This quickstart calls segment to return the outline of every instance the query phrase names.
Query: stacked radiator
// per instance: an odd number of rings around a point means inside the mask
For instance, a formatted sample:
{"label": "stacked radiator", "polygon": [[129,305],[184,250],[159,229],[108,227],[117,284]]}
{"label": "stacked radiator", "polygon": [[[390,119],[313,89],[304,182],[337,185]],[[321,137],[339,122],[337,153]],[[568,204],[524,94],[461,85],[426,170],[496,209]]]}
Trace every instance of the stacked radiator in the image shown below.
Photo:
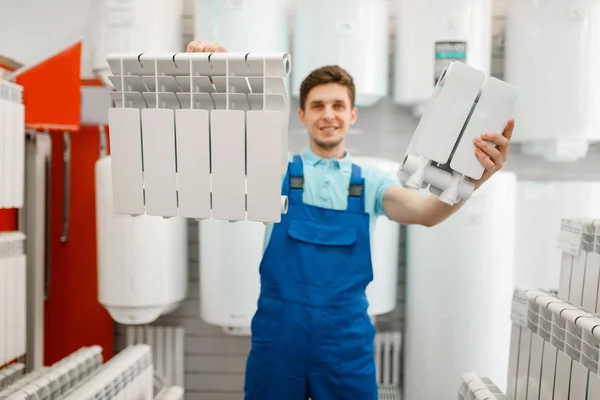
{"label": "stacked radiator", "polygon": [[[515,289],[511,314],[512,328],[506,397],[512,400],[600,400],[600,220],[584,219],[562,219],[557,246],[562,250],[561,276],[558,293],[537,289]],[[462,394],[466,383],[464,376],[461,388],[461,399],[497,399],[503,397],[469,397]],[[468,373],[468,378],[475,382],[479,377]]]}
{"label": "stacked radiator", "polygon": [[98,346],[94,346],[87,348],[82,348],[49,367],[44,367],[24,376],[17,380],[13,380],[11,384],[3,388],[0,392],[0,399],[5,400],[47,400],[59,398],[81,382],[88,378],[102,363],[102,349]]}
{"label": "stacked radiator", "polygon": [[155,399],[166,400],[183,400],[184,392],[182,387],[169,384],[156,390],[156,394],[153,386],[154,368],[150,346],[142,344],[128,347],[103,364],[101,347],[95,346],[82,348],[49,367],[40,368],[23,376],[23,364],[10,365],[0,370],[0,400],[94,400],[98,399],[109,400],[151,400]]}
{"label": "stacked radiator", "polygon": [[21,363],[16,363],[8,366],[0,370],[0,391],[4,389],[5,387],[9,386],[14,382],[18,380],[23,376],[23,372],[25,368],[25,365]]}
{"label": "stacked radiator", "polygon": [[458,400],[508,400],[508,397],[488,378],[484,377],[480,377],[476,374],[472,373],[466,373],[461,378],[462,381],[459,392]]}
{"label": "stacked radiator", "polygon": [[25,234],[19,232],[1,232],[0,237],[0,366],[23,356],[26,352],[26,257],[24,249]]}

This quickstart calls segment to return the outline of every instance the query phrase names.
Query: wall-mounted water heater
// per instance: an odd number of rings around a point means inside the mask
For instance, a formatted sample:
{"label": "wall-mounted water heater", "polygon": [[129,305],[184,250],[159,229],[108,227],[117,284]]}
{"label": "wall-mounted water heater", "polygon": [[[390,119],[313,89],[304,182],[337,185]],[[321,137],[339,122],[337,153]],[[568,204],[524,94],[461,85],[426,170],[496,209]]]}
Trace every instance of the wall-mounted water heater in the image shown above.
{"label": "wall-mounted water heater", "polygon": [[288,0],[194,0],[194,38],[212,41],[216,41],[231,52],[258,52],[265,53],[272,52],[276,53],[289,52]]}
{"label": "wall-mounted water heater", "polygon": [[142,215],[134,217],[123,214],[118,214],[113,211],[113,197],[111,173],[111,156],[101,158],[96,164],[96,209],[98,268],[98,283],[99,301],[108,311],[115,321],[128,325],[147,324],[153,322],[160,316],[175,310],[185,298],[187,293],[188,268],[187,245],[187,220],[179,217],[167,219],[157,216]]}
{"label": "wall-mounted water heater", "polygon": [[505,55],[505,79],[519,88],[522,96],[515,110],[515,143],[523,143],[523,152],[542,157],[550,161],[569,162],[585,157],[590,143],[600,141],[600,57],[600,0],[569,1],[509,0],[507,13]]}
{"label": "wall-mounted water heater", "polygon": [[428,103],[433,93],[434,87],[445,67],[452,61],[460,61],[482,71],[489,77],[491,66],[492,0],[399,0],[396,21],[396,32],[394,101],[398,104],[412,107],[416,115],[421,115],[423,107]]}
{"label": "wall-mounted water heater", "polygon": [[[200,303],[201,317],[207,323],[222,327],[225,332],[235,335],[249,335],[252,318],[255,312],[260,290],[259,266],[262,259],[265,227],[262,223],[247,221],[233,222],[214,220],[202,220],[199,224]],[[374,279],[367,288],[367,296],[369,303],[368,312],[372,317],[393,311],[397,302],[397,273],[399,261],[400,229],[398,224],[382,217],[377,220],[371,239]],[[395,177],[399,164],[388,160],[364,157],[353,157],[354,162],[361,166],[377,166]]]}
{"label": "wall-mounted water heater", "polygon": [[[397,304],[398,273],[400,252],[400,226],[395,222],[385,217],[381,217],[376,220],[371,239],[373,280],[367,287],[366,291],[369,304],[368,313],[372,316],[381,315],[393,311]],[[359,156],[352,156],[353,162],[364,168],[378,168],[395,178],[400,164],[396,162],[382,158]]]}
{"label": "wall-mounted water heater", "polygon": [[89,62],[92,70],[111,88],[112,85],[107,78],[110,73],[110,69],[105,56],[110,53],[137,52],[153,53],[160,52],[174,52],[184,51],[185,47],[182,40],[183,32],[183,4],[182,0],[104,0],[99,4],[94,5],[94,12],[90,19],[90,24],[95,25],[88,34],[84,45],[91,53],[89,61],[81,61],[84,63]]}
{"label": "wall-mounted water heater", "polygon": [[202,319],[209,324],[222,327],[225,332],[234,335],[250,335],[250,324],[256,310],[260,287],[259,267],[262,258],[265,229],[264,223],[249,221],[240,221],[233,223],[226,221],[213,219],[199,221],[199,243],[200,311]]}
{"label": "wall-mounted water heater", "polygon": [[449,393],[456,393],[461,375],[467,371],[482,371],[495,382],[505,384],[507,375],[510,337],[510,315],[513,290],[513,275],[516,221],[515,216],[517,181],[515,174],[500,171],[475,192],[459,212],[435,227],[408,226],[407,230],[406,317],[404,368],[404,400],[446,399]]}
{"label": "wall-mounted water heater", "polygon": [[600,182],[594,181],[529,181],[523,180],[518,182],[517,199],[517,219],[519,226],[517,233],[515,267],[514,277],[515,287],[533,287],[545,290],[558,289],[560,277],[562,254],[557,245],[562,218],[581,217],[600,218]]}
{"label": "wall-mounted water heater", "polygon": [[322,66],[336,64],[345,69],[353,76],[357,90],[356,106],[371,106],[388,94],[389,33],[388,28],[388,0],[297,0],[294,15],[293,53],[295,61],[292,76],[292,95],[299,96],[301,83],[312,70]]}

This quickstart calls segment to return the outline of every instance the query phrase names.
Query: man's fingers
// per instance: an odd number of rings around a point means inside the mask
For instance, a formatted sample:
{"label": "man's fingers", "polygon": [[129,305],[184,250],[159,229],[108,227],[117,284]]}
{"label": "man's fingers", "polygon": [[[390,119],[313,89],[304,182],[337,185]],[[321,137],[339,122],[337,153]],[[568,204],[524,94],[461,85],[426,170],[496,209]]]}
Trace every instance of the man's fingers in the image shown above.
{"label": "man's fingers", "polygon": [[199,40],[194,40],[189,43],[187,47],[186,52],[195,52],[197,47],[203,42]]}
{"label": "man's fingers", "polygon": [[494,163],[487,154],[484,153],[481,149],[477,148],[476,148],[475,152],[478,159],[485,169],[489,171],[494,171],[495,167]]}
{"label": "man's fingers", "polygon": [[186,51],[189,52],[228,52],[225,48],[216,42],[211,42],[199,40],[194,40],[188,44]]}
{"label": "man's fingers", "polygon": [[475,145],[486,155],[493,160],[494,163],[500,168],[504,160],[501,152],[499,149],[494,147],[488,143],[478,138],[475,141]]}
{"label": "man's fingers", "polygon": [[509,139],[502,135],[495,133],[485,133],[482,135],[482,139],[490,142],[497,146],[501,147],[505,147],[509,145]]}
{"label": "man's fingers", "polygon": [[507,125],[504,130],[503,135],[504,137],[510,141],[514,128],[514,119],[512,119],[508,121]]}

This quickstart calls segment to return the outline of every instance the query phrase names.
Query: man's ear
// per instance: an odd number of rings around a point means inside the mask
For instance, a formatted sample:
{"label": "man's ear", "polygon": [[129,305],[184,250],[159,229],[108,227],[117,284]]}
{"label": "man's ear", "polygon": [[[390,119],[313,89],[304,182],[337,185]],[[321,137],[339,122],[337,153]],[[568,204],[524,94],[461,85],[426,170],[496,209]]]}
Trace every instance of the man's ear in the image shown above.
{"label": "man's ear", "polygon": [[358,111],[357,107],[354,107],[352,110],[352,115],[350,123],[350,125],[352,125],[356,122],[357,118]]}
{"label": "man's ear", "polygon": [[305,119],[304,121],[305,114],[304,110],[301,108],[299,108],[297,112],[299,118],[302,124],[305,125]]}

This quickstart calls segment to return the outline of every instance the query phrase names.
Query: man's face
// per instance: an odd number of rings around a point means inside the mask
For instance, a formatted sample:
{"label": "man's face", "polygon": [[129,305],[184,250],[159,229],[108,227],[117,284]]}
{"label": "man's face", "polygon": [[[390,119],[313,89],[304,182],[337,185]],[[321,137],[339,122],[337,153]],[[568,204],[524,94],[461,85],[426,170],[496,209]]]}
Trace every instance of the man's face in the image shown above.
{"label": "man's face", "polygon": [[355,122],[357,115],[357,109],[352,107],[348,90],[345,86],[335,83],[328,83],[317,86],[310,90],[305,103],[305,110],[299,109],[298,114],[301,121],[307,129],[311,140],[320,147],[329,150],[338,146],[344,142],[349,128]]}

